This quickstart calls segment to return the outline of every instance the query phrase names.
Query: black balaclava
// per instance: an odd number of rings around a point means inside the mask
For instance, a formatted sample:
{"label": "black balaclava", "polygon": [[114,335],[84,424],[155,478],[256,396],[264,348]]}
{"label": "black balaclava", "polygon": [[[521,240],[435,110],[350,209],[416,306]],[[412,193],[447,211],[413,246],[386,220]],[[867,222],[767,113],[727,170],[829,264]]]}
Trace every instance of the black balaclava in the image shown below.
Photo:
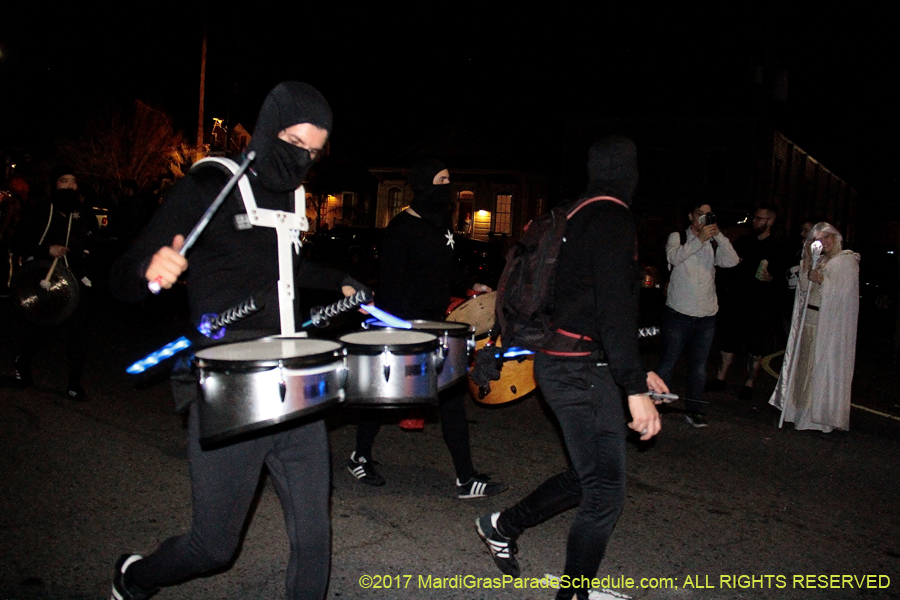
{"label": "black balaclava", "polygon": [[447,184],[436,185],[433,183],[435,175],[448,168],[440,161],[433,158],[420,158],[410,168],[409,181],[414,193],[414,198],[410,206],[419,215],[442,229],[449,227],[450,207],[452,199],[451,185]]}
{"label": "black balaclava", "polygon": [[75,175],[74,169],[64,165],[60,165],[51,170],[49,175],[50,191],[50,199],[53,204],[54,208],[59,210],[67,214],[78,207],[80,200],[80,191],[69,189],[57,189],[57,183],[59,179],[65,175]]}
{"label": "black balaclava", "polygon": [[294,191],[302,184],[307,172],[314,162],[307,150],[295,146],[278,138],[278,133],[287,128],[302,123],[308,123],[331,132],[332,126],[332,112],[324,96],[309,84],[293,81],[279,83],[268,95],[260,110],[253,136],[248,148],[258,153],[252,167],[263,187],[274,192]]}
{"label": "black balaclava", "polygon": [[615,197],[630,206],[638,181],[637,152],[634,142],[627,137],[616,135],[611,135],[600,139],[591,146],[587,165],[589,178],[589,183],[582,197],[586,198],[604,195]]}

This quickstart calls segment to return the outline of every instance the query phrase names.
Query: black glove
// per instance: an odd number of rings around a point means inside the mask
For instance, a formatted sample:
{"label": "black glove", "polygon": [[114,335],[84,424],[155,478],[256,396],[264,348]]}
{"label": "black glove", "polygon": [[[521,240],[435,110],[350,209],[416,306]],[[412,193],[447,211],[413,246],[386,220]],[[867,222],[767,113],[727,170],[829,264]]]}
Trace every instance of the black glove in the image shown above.
{"label": "black glove", "polygon": [[470,377],[475,384],[479,386],[479,399],[484,398],[490,391],[490,381],[495,381],[500,379],[502,366],[502,360],[498,357],[502,356],[503,349],[495,346],[486,346],[476,353],[473,367],[470,373]]}

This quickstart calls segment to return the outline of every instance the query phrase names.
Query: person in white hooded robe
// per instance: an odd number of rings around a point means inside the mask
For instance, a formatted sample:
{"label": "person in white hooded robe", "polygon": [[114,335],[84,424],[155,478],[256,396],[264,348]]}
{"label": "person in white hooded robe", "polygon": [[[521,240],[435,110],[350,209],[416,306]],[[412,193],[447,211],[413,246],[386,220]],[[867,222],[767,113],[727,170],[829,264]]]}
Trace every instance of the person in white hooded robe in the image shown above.
{"label": "person in white hooded robe", "polygon": [[[805,242],[789,338],[780,375],[769,404],[783,411],[783,421],[794,423],[795,429],[809,429],[830,432],[834,429],[849,430],[852,379],[854,370],[859,302],[859,254],[842,248],[842,236],[836,228],[827,222],[820,222],[813,227]],[[812,245],[816,240],[822,243],[821,255],[814,269]]]}

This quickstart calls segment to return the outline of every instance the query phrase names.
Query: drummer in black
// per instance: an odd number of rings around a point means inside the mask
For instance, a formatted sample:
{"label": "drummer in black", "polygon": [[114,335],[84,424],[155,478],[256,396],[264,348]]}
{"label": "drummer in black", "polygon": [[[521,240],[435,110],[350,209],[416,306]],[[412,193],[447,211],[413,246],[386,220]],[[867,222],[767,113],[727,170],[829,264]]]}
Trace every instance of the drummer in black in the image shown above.
{"label": "drummer in black", "polygon": [[[33,270],[33,277],[45,278],[51,267],[68,270],[74,280],[75,296],[61,314],[42,315],[40,322],[26,322],[22,345],[15,361],[15,377],[19,386],[24,388],[32,384],[32,362],[39,349],[58,331],[64,340],[68,370],[67,398],[82,402],[88,398],[82,384],[88,333],[87,322],[91,303],[92,279],[96,279],[91,272],[91,250],[96,240],[99,225],[90,206],[86,205],[73,169],[66,166],[58,166],[52,170],[49,176],[51,190],[48,198],[27,210],[15,239],[13,251],[25,259],[24,266],[33,268],[21,270],[24,277]],[[59,293],[49,289],[47,293]]]}
{"label": "drummer in black", "polygon": [[[326,594],[330,565],[330,464],[325,422],[314,416],[291,427],[283,427],[213,449],[200,447],[197,402],[190,406],[188,445],[193,501],[193,520],[190,532],[169,539],[150,555],[124,554],[117,563],[111,599],[147,599],[159,589],[226,566],[234,556],[264,465],[268,469],[283,507],[291,551],[286,574],[286,596],[291,599],[322,599]],[[214,165],[193,172],[177,184],[136,242],[113,267],[110,286],[118,299],[136,301],[146,297],[148,282],[156,281],[166,290],[184,275],[194,323],[205,313],[220,313],[262,290],[271,289],[279,274],[276,232],[272,228],[250,226],[246,209],[237,190],[227,198],[186,258],[178,253],[187,234],[226,183],[229,177]],[[294,191],[301,185],[308,169],[323,151],[332,125],[332,112],[324,97],[307,83],[287,82],[275,86],[263,103],[250,147],[257,155],[247,177],[259,208],[294,212]],[[278,301],[266,297],[265,308],[230,327],[221,343],[276,334],[280,329]],[[293,253],[296,287],[332,288],[350,296],[359,285],[347,276],[301,262],[299,253]]]}
{"label": "drummer in black", "polygon": [[[411,167],[409,179],[414,195],[411,205],[392,220],[386,229],[380,251],[381,273],[378,298],[380,307],[404,319],[442,320],[450,301],[451,288],[467,288],[467,283],[459,272],[454,254],[454,239],[450,227],[451,190],[449,171],[441,161],[431,158],[421,158]],[[456,473],[457,496],[461,499],[486,497],[502,492],[508,487],[503,483],[489,481],[489,477],[476,471],[472,461],[468,426],[464,403],[466,392],[463,383],[446,390],[439,395],[439,409],[443,436],[451,455]],[[348,471],[361,482],[373,486],[385,485],[385,479],[375,470],[371,449],[380,427],[380,414],[376,411],[362,411],[357,433],[356,446],[347,463]],[[471,287],[477,292],[491,292],[487,286],[476,283]]]}

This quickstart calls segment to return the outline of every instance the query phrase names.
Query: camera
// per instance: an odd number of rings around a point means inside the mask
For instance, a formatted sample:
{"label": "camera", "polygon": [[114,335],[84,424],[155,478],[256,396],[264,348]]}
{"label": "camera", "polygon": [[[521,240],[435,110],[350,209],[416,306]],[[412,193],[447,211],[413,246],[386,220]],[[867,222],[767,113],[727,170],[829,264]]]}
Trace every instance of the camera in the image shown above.
{"label": "camera", "polygon": [[710,212],[702,215],[700,219],[701,225],[711,225],[716,223],[716,217],[715,213]]}

